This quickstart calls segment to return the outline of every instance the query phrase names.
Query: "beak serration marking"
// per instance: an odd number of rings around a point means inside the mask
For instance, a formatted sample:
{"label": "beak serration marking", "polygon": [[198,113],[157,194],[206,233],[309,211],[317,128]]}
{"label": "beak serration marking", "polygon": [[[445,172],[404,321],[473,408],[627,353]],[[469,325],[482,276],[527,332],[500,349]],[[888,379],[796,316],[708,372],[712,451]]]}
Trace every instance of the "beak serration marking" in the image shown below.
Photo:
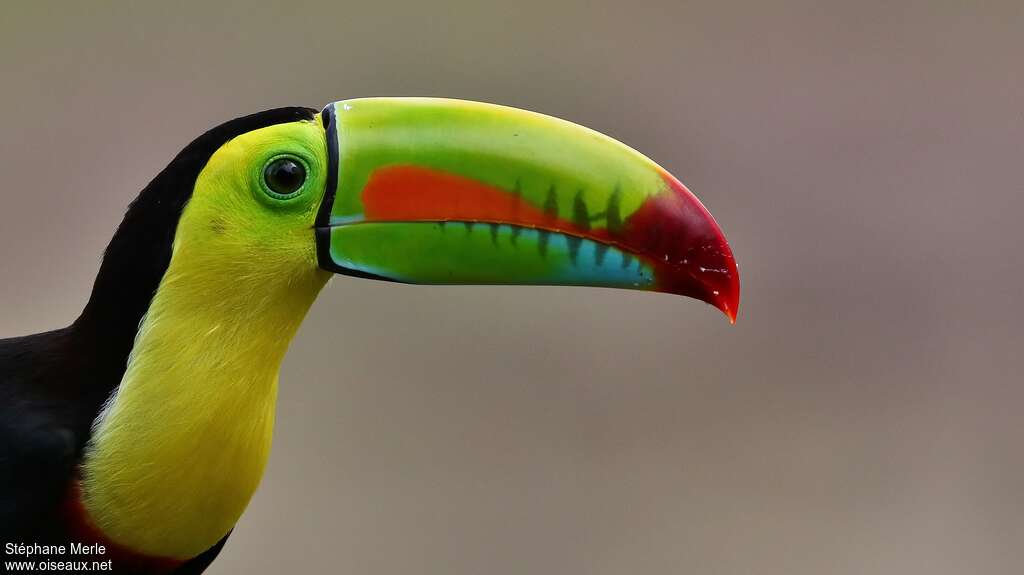
{"label": "beak serration marking", "polygon": [[574,197],[573,204],[573,222],[577,227],[580,230],[585,232],[591,229],[590,218],[586,204],[583,197],[584,190],[580,189]]}
{"label": "beak serration marking", "polygon": [[552,219],[558,219],[558,206],[555,186],[552,184],[548,190],[545,202],[543,209],[545,214]]}
{"label": "beak serration marking", "polygon": [[548,253],[548,249],[550,241],[551,231],[543,229],[538,229],[539,238],[538,241],[538,251],[542,258],[546,258]]}
{"label": "beak serration marking", "polygon": [[621,198],[622,194],[621,185],[617,183],[613,192],[608,200],[605,212],[606,228],[611,234],[618,234],[622,228],[623,224],[621,216]]}

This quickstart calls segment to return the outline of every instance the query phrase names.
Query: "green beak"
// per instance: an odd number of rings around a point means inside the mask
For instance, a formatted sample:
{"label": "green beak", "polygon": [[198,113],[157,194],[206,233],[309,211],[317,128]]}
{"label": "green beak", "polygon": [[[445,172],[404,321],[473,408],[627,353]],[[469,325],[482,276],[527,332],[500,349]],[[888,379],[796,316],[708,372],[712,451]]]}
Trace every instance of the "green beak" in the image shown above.
{"label": "green beak", "polygon": [[424,98],[371,98],[334,102],[321,113],[327,135],[330,164],[327,188],[315,226],[320,267],[337,273],[409,283],[434,284],[515,284],[601,286],[668,292],[697,298],[717,307],[735,321],[739,298],[738,272],[732,252],[715,220],[691,192],[654,162],[624,144],[587,128],[548,116],[501,106],[456,100]]}

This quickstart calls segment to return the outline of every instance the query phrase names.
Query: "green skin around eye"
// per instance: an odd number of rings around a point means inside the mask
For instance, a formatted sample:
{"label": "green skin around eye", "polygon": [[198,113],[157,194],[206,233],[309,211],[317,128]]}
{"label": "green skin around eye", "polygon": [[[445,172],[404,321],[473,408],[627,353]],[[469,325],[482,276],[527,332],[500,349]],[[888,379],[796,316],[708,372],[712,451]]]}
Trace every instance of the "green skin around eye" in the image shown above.
{"label": "green skin around eye", "polygon": [[[237,138],[239,145],[231,147],[232,161],[223,163],[224,172],[217,177],[230,177],[236,182],[246,181],[245,189],[249,189],[257,202],[251,204],[255,212],[248,216],[253,223],[265,221],[269,232],[271,227],[286,225],[304,229],[311,227],[325,188],[327,168],[327,156],[325,134],[319,120],[278,125],[255,131]],[[294,159],[303,166],[306,172],[305,182],[295,193],[287,195],[278,194],[267,187],[265,180],[265,170],[272,162],[282,158]],[[286,219],[299,218],[295,221],[287,224],[280,219],[284,213],[290,214]],[[233,204],[223,208],[232,212],[240,207]],[[226,170],[238,170],[229,175]]]}

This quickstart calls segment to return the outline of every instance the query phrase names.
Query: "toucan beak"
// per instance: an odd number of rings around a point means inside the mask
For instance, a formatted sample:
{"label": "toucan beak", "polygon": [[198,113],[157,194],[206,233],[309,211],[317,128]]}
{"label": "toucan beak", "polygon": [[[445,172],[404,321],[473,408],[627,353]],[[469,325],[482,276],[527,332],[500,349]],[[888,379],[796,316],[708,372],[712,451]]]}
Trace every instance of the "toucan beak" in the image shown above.
{"label": "toucan beak", "polygon": [[326,130],[330,163],[327,186],[315,226],[320,267],[337,273],[409,283],[436,284],[516,284],[602,286],[669,292],[709,302],[735,321],[739,300],[739,278],[733,254],[714,218],[682,183],[648,158],[617,141],[587,128],[548,116],[501,106],[456,100],[423,98],[368,98],[328,104],[321,116]]}

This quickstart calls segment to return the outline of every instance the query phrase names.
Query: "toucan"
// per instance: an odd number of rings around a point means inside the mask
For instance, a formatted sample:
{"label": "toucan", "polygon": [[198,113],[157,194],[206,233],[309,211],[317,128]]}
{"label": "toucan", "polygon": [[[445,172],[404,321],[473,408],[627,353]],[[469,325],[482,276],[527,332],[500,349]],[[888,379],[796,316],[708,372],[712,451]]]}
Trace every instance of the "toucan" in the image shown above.
{"label": "toucan", "polygon": [[731,249],[715,219],[682,183],[650,159],[608,136],[554,117],[498,105],[439,98],[364,98],[333,102],[320,111],[303,107],[279,108],[240,117],[213,128],[190,143],[136,196],[106,249],[87,304],[71,325],[54,331],[0,340],[0,537],[5,561],[22,558],[46,563],[95,561],[101,570],[123,573],[201,573],[215,558],[259,485],[270,451],[280,363],[313,300],[334,274],[410,284],[496,284],[597,286],[682,294],[708,303],[736,321],[740,278]]}

